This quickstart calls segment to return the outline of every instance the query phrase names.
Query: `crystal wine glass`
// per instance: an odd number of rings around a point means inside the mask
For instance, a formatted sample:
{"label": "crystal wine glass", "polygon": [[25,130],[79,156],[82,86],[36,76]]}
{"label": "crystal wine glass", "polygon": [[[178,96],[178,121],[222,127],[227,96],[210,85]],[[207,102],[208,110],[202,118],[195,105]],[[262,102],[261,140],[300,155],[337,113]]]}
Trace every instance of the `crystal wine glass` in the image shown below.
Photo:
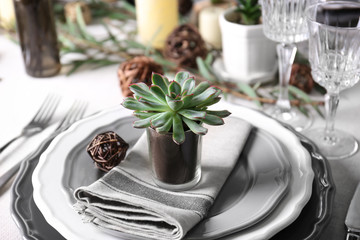
{"label": "crystal wine glass", "polygon": [[265,110],[275,118],[292,126],[298,131],[302,131],[310,126],[312,122],[311,116],[306,116],[295,108],[291,107],[288,94],[288,86],[290,78],[291,69],[297,49],[295,43],[303,41],[308,39],[308,31],[306,21],[305,11],[308,6],[317,1],[315,0],[262,0],[262,8],[263,30],[266,37],[278,43],[277,47],[277,51],[279,66],[279,94],[275,105]]}
{"label": "crystal wine glass", "polygon": [[339,94],[341,90],[352,87],[360,80],[360,3],[341,1],[331,1],[318,3],[310,7],[307,11],[307,19],[309,30],[309,58],[312,69],[312,74],[315,81],[327,89],[325,97],[326,123],[325,128],[311,130],[306,135],[316,143],[323,154],[329,159],[341,159],[350,156],[356,152],[358,148],[358,144],[355,138],[349,134],[339,130],[334,129],[334,122],[339,99]]}

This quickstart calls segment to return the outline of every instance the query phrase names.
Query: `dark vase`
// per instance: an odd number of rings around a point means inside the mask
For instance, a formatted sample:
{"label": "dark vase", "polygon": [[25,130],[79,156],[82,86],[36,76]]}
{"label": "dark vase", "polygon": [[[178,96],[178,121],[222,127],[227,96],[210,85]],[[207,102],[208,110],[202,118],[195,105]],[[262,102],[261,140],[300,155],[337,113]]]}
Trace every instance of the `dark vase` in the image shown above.
{"label": "dark vase", "polygon": [[147,128],[147,135],[149,147],[149,154],[152,165],[155,183],[159,186],[166,189],[177,191],[189,189],[195,186],[199,181],[201,177],[201,136],[197,135],[190,131],[185,131],[185,142],[179,145],[174,142],[172,138],[172,134],[160,134],[151,128]]}
{"label": "dark vase", "polygon": [[14,0],[14,6],[16,15],[17,29],[20,41],[22,53],[26,71],[30,76],[37,77],[49,77],[57,74],[61,68],[59,57],[59,52],[52,4],[51,0]]}

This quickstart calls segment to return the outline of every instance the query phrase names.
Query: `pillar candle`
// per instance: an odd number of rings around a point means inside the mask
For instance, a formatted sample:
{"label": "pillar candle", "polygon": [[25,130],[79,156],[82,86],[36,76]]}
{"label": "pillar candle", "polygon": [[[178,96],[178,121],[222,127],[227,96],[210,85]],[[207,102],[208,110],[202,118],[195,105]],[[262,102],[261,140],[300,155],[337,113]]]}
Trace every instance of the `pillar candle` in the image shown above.
{"label": "pillar candle", "polygon": [[199,31],[202,36],[204,40],[213,46],[217,49],[220,49],[222,45],[221,42],[221,33],[219,25],[219,18],[220,14],[224,11],[224,8],[214,6],[210,6],[201,10],[199,14]]}
{"label": "pillar candle", "polygon": [[12,0],[0,0],[0,26],[6,29],[15,29],[15,13],[13,4]]}
{"label": "pillar candle", "polygon": [[136,11],[138,34],[141,42],[145,45],[151,44],[152,47],[160,49],[163,48],[165,41],[167,37],[173,30],[178,24],[178,0],[136,0]]}

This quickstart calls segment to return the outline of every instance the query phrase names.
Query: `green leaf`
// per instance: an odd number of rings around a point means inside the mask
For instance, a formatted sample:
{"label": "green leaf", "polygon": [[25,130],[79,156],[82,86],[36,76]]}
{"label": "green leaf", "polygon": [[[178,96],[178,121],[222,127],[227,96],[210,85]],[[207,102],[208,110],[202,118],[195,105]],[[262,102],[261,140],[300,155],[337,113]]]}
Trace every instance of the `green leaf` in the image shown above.
{"label": "green leaf", "polygon": [[158,98],[153,95],[148,86],[144,83],[137,83],[129,86],[129,89],[135,94],[143,98],[147,99],[151,101],[158,102]]}
{"label": "green leaf", "polygon": [[196,60],[199,71],[202,76],[206,79],[213,82],[214,81],[215,81],[214,77],[213,76],[209,70],[206,64],[202,58],[201,57],[197,57]]}
{"label": "green leaf", "polygon": [[183,109],[178,112],[178,113],[184,117],[185,117],[192,120],[197,120],[204,119],[206,115],[206,112],[204,111],[199,111],[188,109]]}
{"label": "green leaf", "polygon": [[174,80],[179,83],[180,86],[183,86],[183,84],[185,81],[186,80],[190,78],[191,77],[189,72],[181,71],[179,72],[175,75],[175,79]]}
{"label": "green leaf", "polygon": [[68,17],[66,17],[66,23],[68,30],[71,35],[78,36],[78,34],[76,30],[76,27],[72,20]]}
{"label": "green leaf", "polygon": [[135,121],[134,120],[133,127],[136,128],[146,128],[151,126],[151,121],[150,123],[151,117],[149,118],[143,119]]}
{"label": "green leaf", "polygon": [[94,37],[89,34],[88,33],[86,27],[86,26],[81,9],[80,5],[77,5],[76,8],[76,17],[77,23],[79,27],[80,31],[84,38],[94,43],[98,43],[97,42]]}
{"label": "green leaf", "polygon": [[204,117],[206,118],[202,120],[202,122],[210,125],[222,125],[224,124],[224,120],[222,118],[215,115],[209,114],[208,114]]}
{"label": "green leaf", "polygon": [[[257,98],[258,97],[254,89],[249,86],[248,84],[240,82],[238,82],[237,85],[240,91],[244,93],[250,97],[255,98]],[[263,106],[262,105],[260,101],[256,100],[254,100],[255,104],[259,107]]]}
{"label": "green leaf", "polygon": [[209,53],[208,53],[205,60],[205,64],[208,66],[212,66],[211,65],[213,62],[213,54]]}
{"label": "green leaf", "polygon": [[210,98],[206,101],[205,101],[201,104],[196,107],[201,108],[202,108],[213,105],[219,102],[222,99],[219,97],[214,97],[216,98],[211,99],[213,98]]}
{"label": "green leaf", "polygon": [[150,88],[150,92],[158,99],[164,103],[167,103],[165,96],[165,94],[163,90],[157,85],[152,85]]}
{"label": "green leaf", "polygon": [[162,127],[157,127],[156,130],[157,132],[162,134],[164,133],[168,133],[170,130],[172,126],[173,122],[173,118],[171,117],[167,120],[168,121],[161,126]]}
{"label": "green leaf", "polygon": [[197,106],[201,106],[205,104],[207,104],[211,102],[220,95],[222,91],[219,89],[215,87],[210,87],[200,94],[199,95],[193,94],[195,95],[189,105],[190,107]]}
{"label": "green leaf", "polygon": [[75,44],[71,41],[63,36],[64,35],[59,34],[58,37],[59,41],[61,42],[63,46],[68,48],[72,50],[77,48]]}
{"label": "green leaf", "polygon": [[133,112],[133,115],[138,118],[141,119],[145,119],[151,117],[155,114],[157,113],[155,112],[149,112],[139,111],[137,110]]}
{"label": "green leaf", "polygon": [[187,95],[182,97],[182,99],[184,103],[183,108],[187,108],[190,104],[194,96],[192,93],[191,95]]}
{"label": "green leaf", "polygon": [[213,115],[223,118],[228,117],[230,115],[232,114],[229,111],[225,110],[211,111],[213,110],[206,110],[207,113]]}
{"label": "green leaf", "polygon": [[135,15],[136,14],[136,10],[134,6],[126,1],[122,1],[122,7],[127,11]]}
{"label": "green leaf", "polygon": [[165,59],[162,56],[153,54],[151,55],[150,55],[155,62],[158,63],[164,67],[169,67],[171,68],[176,67],[176,64]]}
{"label": "green leaf", "polygon": [[185,92],[186,90],[188,94],[189,93],[192,91],[193,91],[194,88],[196,84],[194,79],[190,78],[188,79],[183,83],[182,88],[181,94],[183,95]]}
{"label": "green leaf", "polygon": [[262,83],[259,81],[260,82],[256,82],[253,87],[254,92],[255,91],[259,88],[260,88],[260,87]]}
{"label": "green leaf", "polygon": [[195,96],[200,94],[210,87],[210,84],[207,82],[200,82],[202,83],[198,84],[192,92],[188,92],[188,94],[194,94]]}
{"label": "green leaf", "polygon": [[154,85],[158,85],[163,91],[165,94],[169,94],[168,87],[169,83],[168,80],[161,75],[156,73],[153,73],[152,76],[152,82]]}
{"label": "green leaf", "polygon": [[[299,98],[306,102],[307,103],[311,104],[312,101],[310,97],[303,91],[296,87],[295,86],[289,85],[288,88],[290,93],[294,94],[295,95]],[[312,106],[318,114],[322,117],[324,117],[321,111],[317,105],[312,105]],[[303,109],[299,109],[300,111]],[[305,115],[307,115],[306,113]]]}
{"label": "green leaf", "polygon": [[83,61],[75,61],[74,63],[73,61],[73,66],[70,70],[66,75],[68,76],[75,72],[77,70],[83,65],[87,62]]}
{"label": "green leaf", "polygon": [[113,34],[106,23],[102,21],[101,22],[102,26],[104,27],[109,37],[108,36],[108,40],[111,40],[115,45],[119,46],[120,43],[119,42]]}
{"label": "green leaf", "polygon": [[145,50],[146,49],[146,45],[145,47],[144,45],[132,40],[127,39],[123,41],[127,44],[128,47],[133,48]]}
{"label": "green leaf", "polygon": [[[299,105],[295,107],[303,114],[307,117],[309,116],[307,109],[303,106]],[[298,98],[296,98],[296,97],[293,93],[289,91],[288,96],[289,100],[292,101]],[[298,100],[302,101],[303,100],[299,99]]]}
{"label": "green leaf", "polygon": [[168,106],[162,105],[157,105],[148,103],[140,102],[137,100],[133,98],[129,97],[127,97],[122,104],[124,107],[132,110],[147,111],[167,111],[169,110]]}
{"label": "green leaf", "polygon": [[180,115],[176,114],[173,118],[173,141],[178,144],[180,145],[181,144],[185,141],[185,135],[183,127],[183,123],[181,118]]}
{"label": "green leaf", "polygon": [[160,113],[154,116],[154,117],[151,121],[151,125],[155,128],[157,128],[163,126],[169,119],[174,114],[170,112],[162,112],[164,113]]}
{"label": "green leaf", "polygon": [[209,130],[203,127],[199,124],[192,120],[188,119],[184,117],[182,117],[182,119],[187,126],[188,126],[190,130],[196,134],[201,135],[205,135],[207,132]]}
{"label": "green leaf", "polygon": [[175,100],[167,95],[166,94],[166,98],[168,106],[174,111],[177,111],[182,108],[184,104],[183,100]]}
{"label": "green leaf", "polygon": [[110,19],[123,20],[127,20],[128,18],[129,17],[125,14],[120,13],[116,12],[112,13],[111,13],[106,16],[110,18]]}
{"label": "green leaf", "polygon": [[173,92],[174,93],[177,95],[180,95],[181,93],[181,87],[179,83],[175,81],[173,81],[169,84],[168,88],[168,92],[171,93]]}

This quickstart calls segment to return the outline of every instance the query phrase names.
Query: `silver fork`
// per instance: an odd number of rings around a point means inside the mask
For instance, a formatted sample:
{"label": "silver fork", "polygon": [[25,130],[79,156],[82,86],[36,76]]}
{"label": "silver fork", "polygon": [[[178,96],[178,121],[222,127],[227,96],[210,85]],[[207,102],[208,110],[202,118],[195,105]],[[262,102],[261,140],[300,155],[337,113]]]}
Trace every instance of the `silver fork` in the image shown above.
{"label": "silver fork", "polygon": [[58,126],[54,132],[41,143],[37,150],[33,152],[26,157],[22,160],[21,160],[15,165],[0,177],[0,189],[12,178],[19,169],[22,162],[23,162],[28,159],[32,158],[41,152],[57,135],[65,130],[71,125],[82,118],[85,112],[88,105],[88,103],[81,101],[75,101],[67,113],[60,122]]}
{"label": "silver fork", "polygon": [[29,137],[35,135],[35,134],[40,132],[48,126],[51,119],[60,101],[60,97],[53,95],[48,95],[45,99],[37,112],[31,121],[22,129],[21,134],[12,139],[3,146],[0,149],[0,153],[8,147],[13,142],[21,137]]}

